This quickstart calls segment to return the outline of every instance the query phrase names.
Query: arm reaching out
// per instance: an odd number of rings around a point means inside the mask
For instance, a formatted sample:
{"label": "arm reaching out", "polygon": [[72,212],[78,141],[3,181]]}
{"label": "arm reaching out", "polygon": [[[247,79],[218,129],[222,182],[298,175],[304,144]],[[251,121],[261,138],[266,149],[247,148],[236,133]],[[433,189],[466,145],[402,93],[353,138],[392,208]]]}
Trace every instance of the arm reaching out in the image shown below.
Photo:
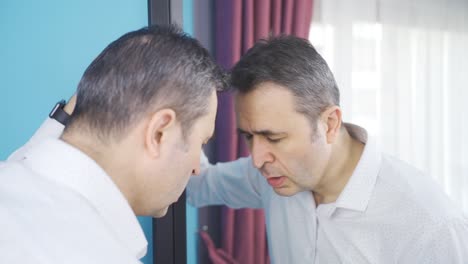
{"label": "arm reaching out", "polygon": [[261,194],[264,180],[258,170],[252,164],[251,157],[246,158],[241,158],[235,161],[224,163],[219,163],[215,165],[210,165],[201,171],[200,176],[192,176],[187,187],[187,199],[189,203],[197,207],[209,205],[218,205],[223,204],[233,208],[259,208],[263,207]]}

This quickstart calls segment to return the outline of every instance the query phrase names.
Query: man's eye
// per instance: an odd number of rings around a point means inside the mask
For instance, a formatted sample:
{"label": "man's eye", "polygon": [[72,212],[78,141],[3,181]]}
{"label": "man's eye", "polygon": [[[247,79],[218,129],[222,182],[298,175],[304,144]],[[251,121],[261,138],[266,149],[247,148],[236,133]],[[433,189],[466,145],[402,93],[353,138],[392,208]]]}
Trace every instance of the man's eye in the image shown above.
{"label": "man's eye", "polygon": [[267,138],[268,141],[272,143],[277,143],[281,141],[281,138],[277,139]]}
{"label": "man's eye", "polygon": [[244,134],[244,137],[247,138],[245,139],[250,141],[253,137],[253,135],[249,134]]}

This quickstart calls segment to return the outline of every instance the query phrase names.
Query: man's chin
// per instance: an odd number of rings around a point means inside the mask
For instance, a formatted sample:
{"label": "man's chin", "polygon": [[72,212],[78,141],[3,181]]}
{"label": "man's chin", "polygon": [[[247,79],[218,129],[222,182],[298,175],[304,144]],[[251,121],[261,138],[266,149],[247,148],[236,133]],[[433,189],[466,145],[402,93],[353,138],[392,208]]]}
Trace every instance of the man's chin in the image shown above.
{"label": "man's chin", "polygon": [[285,186],[284,186],[277,188],[273,188],[274,192],[281,196],[288,197],[292,196],[298,193],[297,191],[292,188]]}
{"label": "man's chin", "polygon": [[168,207],[164,207],[166,208],[160,209],[158,210],[153,213],[152,216],[155,218],[160,218],[164,217],[167,213],[168,209]]}

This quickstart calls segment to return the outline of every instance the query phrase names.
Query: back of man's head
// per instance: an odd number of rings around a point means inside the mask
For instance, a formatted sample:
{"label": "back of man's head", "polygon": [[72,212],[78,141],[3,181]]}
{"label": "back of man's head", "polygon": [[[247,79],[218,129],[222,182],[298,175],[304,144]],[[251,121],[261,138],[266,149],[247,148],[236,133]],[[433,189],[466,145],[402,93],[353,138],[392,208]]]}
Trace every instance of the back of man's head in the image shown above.
{"label": "back of man's head", "polygon": [[104,142],[122,138],[131,127],[148,113],[164,108],[170,108],[174,110],[183,128],[184,135],[188,133],[195,120],[206,113],[210,96],[215,90],[220,89],[224,86],[222,72],[199,42],[182,32],[177,26],[153,26],[128,33],[111,43],[87,68],[78,86],[76,106],[66,131],[75,128],[87,130]]}

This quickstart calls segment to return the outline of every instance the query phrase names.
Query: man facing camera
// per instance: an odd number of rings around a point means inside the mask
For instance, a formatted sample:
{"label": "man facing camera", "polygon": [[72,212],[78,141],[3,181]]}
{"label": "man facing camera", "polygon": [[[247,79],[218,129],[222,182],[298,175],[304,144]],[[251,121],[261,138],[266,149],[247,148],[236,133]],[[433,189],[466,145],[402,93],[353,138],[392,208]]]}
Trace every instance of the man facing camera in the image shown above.
{"label": "man facing camera", "polygon": [[220,163],[203,170],[200,177],[192,177],[187,188],[188,202],[196,206],[223,204],[233,208],[264,208],[270,256],[272,263],[380,263],[468,263],[468,220],[431,179],[411,166],[381,152],[373,139],[359,126],[343,122],[338,88],[331,72],[326,63],[308,41],[290,36],[282,36],[259,42],[244,55],[231,71],[232,84],[236,92],[236,110],[239,131],[244,134],[252,156],[227,163]]}
{"label": "man facing camera", "polygon": [[59,104],[51,116],[67,125],[59,138],[52,136],[60,134],[63,126],[51,119],[46,121],[38,134],[22,149],[0,166],[0,263],[137,263],[146,253],[147,243],[135,215],[160,217],[165,215],[169,205],[177,201],[184,189],[191,173],[198,174],[201,146],[212,136],[217,105],[216,90],[223,87],[223,74],[199,43],[173,26],[154,26],[126,34],[109,45],[87,68],[78,86],[76,104],[73,115],[67,120],[66,111]]}

